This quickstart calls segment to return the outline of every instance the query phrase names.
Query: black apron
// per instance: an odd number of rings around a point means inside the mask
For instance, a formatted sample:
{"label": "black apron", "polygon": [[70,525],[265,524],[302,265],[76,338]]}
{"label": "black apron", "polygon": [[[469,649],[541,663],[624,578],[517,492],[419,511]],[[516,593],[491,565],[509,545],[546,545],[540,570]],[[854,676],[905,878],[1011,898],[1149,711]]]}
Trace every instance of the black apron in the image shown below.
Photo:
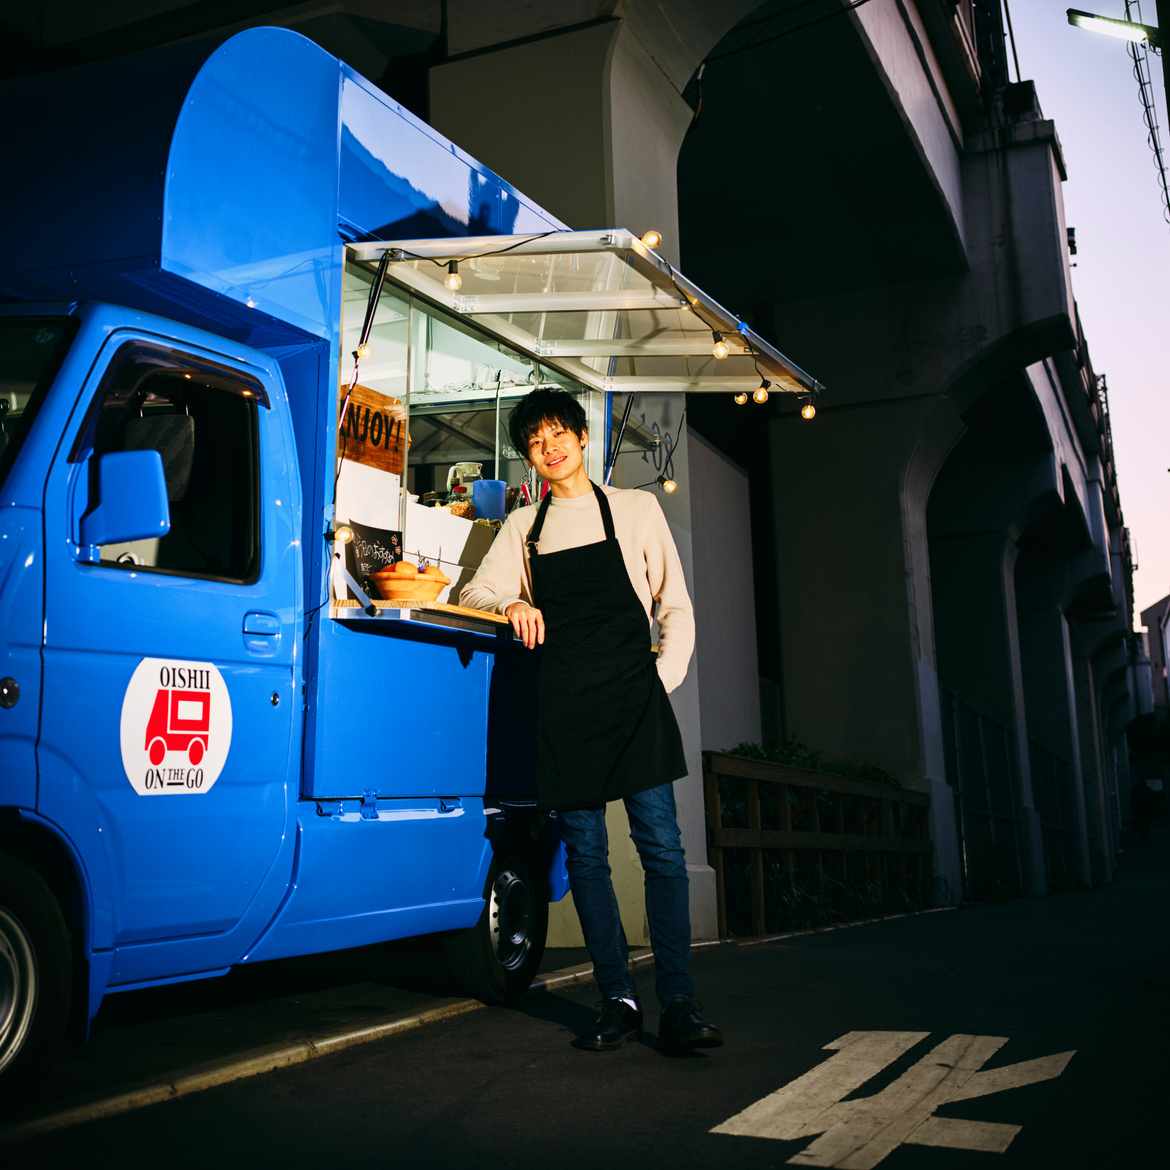
{"label": "black apron", "polygon": [[545,810],[599,808],[609,801],[665,784],[687,774],[680,732],[655,664],[647,616],[628,575],[605,494],[593,484],[604,526],[605,541],[540,555],[538,544],[552,493],[542,502],[528,541],[534,603],[544,616],[545,638],[537,670],[537,726],[536,782],[539,807]]}

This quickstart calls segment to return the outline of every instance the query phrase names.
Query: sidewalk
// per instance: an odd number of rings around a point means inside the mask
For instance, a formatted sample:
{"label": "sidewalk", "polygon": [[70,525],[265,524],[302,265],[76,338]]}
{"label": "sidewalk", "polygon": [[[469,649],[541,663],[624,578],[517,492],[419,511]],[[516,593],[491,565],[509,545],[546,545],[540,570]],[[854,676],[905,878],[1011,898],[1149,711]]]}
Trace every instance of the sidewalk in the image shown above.
{"label": "sidewalk", "polygon": [[[107,996],[93,1022],[88,1043],[64,1045],[35,1101],[14,1114],[0,1117],[0,1145],[16,1136],[122,1112],[400,1033],[436,1021],[482,1009],[484,1005],[459,994],[450,977],[440,947],[429,940],[412,940],[242,967],[223,977]],[[537,982],[562,983],[591,968],[584,948],[546,950]]]}

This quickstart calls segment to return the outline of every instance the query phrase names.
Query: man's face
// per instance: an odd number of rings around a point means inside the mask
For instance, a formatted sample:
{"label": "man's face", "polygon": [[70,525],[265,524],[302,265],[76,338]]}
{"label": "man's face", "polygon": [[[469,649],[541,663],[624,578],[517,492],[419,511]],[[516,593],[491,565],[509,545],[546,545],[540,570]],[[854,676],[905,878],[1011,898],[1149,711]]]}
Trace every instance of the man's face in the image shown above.
{"label": "man's face", "polygon": [[580,437],[555,420],[544,420],[538,430],[530,437],[527,452],[527,460],[536,470],[538,475],[551,483],[560,483],[571,479],[580,473],[583,467],[583,452],[587,436],[583,433]]}

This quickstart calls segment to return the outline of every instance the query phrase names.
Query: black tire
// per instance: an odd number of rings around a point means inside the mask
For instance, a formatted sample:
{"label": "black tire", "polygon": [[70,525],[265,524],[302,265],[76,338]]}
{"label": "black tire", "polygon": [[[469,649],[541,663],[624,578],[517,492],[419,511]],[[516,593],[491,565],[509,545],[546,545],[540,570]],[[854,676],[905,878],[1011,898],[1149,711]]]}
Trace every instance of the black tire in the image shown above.
{"label": "black tire", "polygon": [[11,1097],[33,1085],[48,1068],[63,1035],[72,996],[72,958],[68,931],[57,901],[44,881],[26,864],[10,856],[0,854],[0,1097]]}
{"label": "black tire", "polygon": [[443,946],[451,972],[466,993],[492,1006],[514,1003],[530,988],[543,957],[548,921],[548,884],[531,848],[510,848],[504,843],[496,854],[489,878],[485,907],[476,926],[446,937]]}

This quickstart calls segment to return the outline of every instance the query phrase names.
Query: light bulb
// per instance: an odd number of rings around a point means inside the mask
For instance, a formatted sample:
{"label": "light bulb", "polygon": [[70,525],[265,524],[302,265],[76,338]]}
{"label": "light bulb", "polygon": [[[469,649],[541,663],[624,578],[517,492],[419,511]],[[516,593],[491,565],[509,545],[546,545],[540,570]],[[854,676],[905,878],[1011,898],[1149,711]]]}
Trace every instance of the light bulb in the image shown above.
{"label": "light bulb", "polygon": [[801,412],[802,417],[806,419],[811,419],[815,417],[816,411],[815,407],[810,401],[802,407]]}
{"label": "light bulb", "polygon": [[660,481],[663,490],[671,494],[677,490],[677,484],[673,479],[665,478]]}
{"label": "light bulb", "polygon": [[656,230],[650,228],[641,238],[641,242],[647,247],[651,249],[655,249],[660,245],[662,238],[660,233]]}
{"label": "light bulb", "polygon": [[712,352],[714,357],[718,359],[726,358],[729,354],[730,350],[721,333],[717,331],[713,331],[713,341]]}
{"label": "light bulb", "polygon": [[359,344],[355,352],[358,359],[364,360],[368,358],[372,351],[370,344],[367,341]]}
{"label": "light bulb", "polygon": [[339,525],[334,532],[334,540],[343,544],[347,544],[351,542],[353,538],[353,530],[347,525]]}
{"label": "light bulb", "polygon": [[450,261],[448,267],[448,274],[444,279],[444,284],[447,289],[453,292],[458,290],[462,285],[462,279],[459,273],[459,261]]}
{"label": "light bulb", "polygon": [[739,392],[734,395],[734,400],[737,405],[745,405],[748,399],[748,394],[745,392]]}
{"label": "light bulb", "polygon": [[256,302],[250,295],[245,302],[246,306],[250,308],[256,308]]}
{"label": "light bulb", "polygon": [[769,398],[769,392],[766,385],[762,385],[754,391],[752,396],[754,401],[758,404],[762,404],[767,402]]}

